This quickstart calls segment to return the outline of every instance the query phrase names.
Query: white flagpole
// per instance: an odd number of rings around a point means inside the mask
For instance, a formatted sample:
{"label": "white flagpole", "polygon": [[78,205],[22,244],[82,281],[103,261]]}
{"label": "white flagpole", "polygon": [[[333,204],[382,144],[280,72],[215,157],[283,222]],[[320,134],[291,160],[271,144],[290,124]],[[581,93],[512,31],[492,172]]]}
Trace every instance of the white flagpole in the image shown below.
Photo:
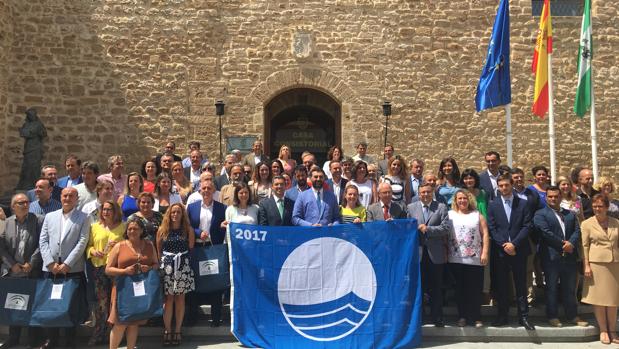
{"label": "white flagpole", "polygon": [[597,147],[596,122],[595,107],[593,75],[592,66],[590,72],[592,80],[591,85],[591,100],[590,119],[591,127],[590,125],[591,133],[592,159],[592,163],[594,180],[598,179],[598,170]]}
{"label": "white flagpole", "polygon": [[554,117],[553,98],[552,70],[552,55],[550,52],[548,55],[548,85],[549,103],[549,107],[548,112],[549,116],[548,120],[549,124],[549,129],[550,157],[551,181],[551,185],[555,185],[556,177],[556,165],[555,142]]}
{"label": "white flagpole", "polygon": [[509,103],[505,105],[506,124],[506,136],[507,158],[507,162],[509,167],[512,167],[513,163],[512,150],[512,134],[511,111],[511,103]]}

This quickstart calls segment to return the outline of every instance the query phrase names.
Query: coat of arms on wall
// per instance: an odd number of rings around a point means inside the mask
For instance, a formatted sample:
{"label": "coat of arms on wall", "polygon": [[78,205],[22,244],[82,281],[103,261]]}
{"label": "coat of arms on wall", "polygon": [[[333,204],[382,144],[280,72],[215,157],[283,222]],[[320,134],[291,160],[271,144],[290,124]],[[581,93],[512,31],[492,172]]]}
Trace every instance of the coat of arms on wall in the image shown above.
{"label": "coat of arms on wall", "polygon": [[297,28],[296,32],[293,33],[292,48],[292,52],[295,57],[299,59],[302,59],[310,57],[312,50],[312,37],[310,31],[304,28]]}

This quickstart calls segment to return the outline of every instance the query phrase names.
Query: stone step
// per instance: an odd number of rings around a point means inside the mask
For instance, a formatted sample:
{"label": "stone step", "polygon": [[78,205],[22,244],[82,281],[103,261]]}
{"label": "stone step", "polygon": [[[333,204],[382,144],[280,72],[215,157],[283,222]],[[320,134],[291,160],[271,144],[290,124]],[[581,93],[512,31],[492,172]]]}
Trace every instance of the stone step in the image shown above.
{"label": "stone step", "polygon": [[[545,304],[537,304],[529,307],[529,316],[534,318],[538,317],[541,318],[546,318],[546,309]],[[448,305],[443,307],[443,314],[446,316],[458,316],[457,308],[453,302]],[[496,307],[489,305],[482,305],[481,310],[482,316],[496,316],[497,312]],[[591,315],[593,314],[593,307],[590,305],[578,305],[578,313],[580,316]],[[515,305],[510,307],[509,312],[510,316],[517,316],[517,310]],[[428,305],[425,305],[424,307],[426,315],[430,313],[430,309]],[[562,315],[563,309],[560,305],[559,308],[560,315]]]}

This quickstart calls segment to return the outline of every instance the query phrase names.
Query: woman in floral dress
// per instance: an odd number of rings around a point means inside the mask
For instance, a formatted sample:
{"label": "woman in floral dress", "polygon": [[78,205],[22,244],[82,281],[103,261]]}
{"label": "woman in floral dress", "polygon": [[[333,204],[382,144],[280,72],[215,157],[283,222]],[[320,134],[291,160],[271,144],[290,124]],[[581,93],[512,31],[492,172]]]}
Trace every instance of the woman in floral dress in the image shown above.
{"label": "woman in floral dress", "polygon": [[485,219],[476,208],[476,202],[473,194],[466,190],[461,189],[455,192],[452,202],[452,208],[449,212],[449,217],[453,224],[453,228],[448,243],[448,258],[456,283],[456,299],[458,308],[459,318],[457,325],[462,327],[469,323],[474,323],[476,327],[482,327],[481,314],[482,295],[484,272],[484,267],[489,261],[489,247],[490,241],[487,224]]}
{"label": "woman in floral dress", "polygon": [[[175,203],[170,206],[165,215],[157,234],[157,249],[161,260],[160,267],[162,269],[165,300],[164,307],[164,332],[163,345],[179,345],[181,341],[181,330],[185,309],[185,294],[195,289],[194,275],[190,266],[189,251],[194,246],[195,237],[185,210],[181,203]],[[170,332],[173,314],[176,318],[174,333]]]}

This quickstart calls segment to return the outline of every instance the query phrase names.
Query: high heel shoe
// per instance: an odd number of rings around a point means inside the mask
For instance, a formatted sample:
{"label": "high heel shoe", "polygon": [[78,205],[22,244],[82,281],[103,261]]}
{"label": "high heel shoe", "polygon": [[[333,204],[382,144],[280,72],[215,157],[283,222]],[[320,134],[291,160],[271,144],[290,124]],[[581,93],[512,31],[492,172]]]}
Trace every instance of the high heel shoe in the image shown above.
{"label": "high heel shoe", "polygon": [[165,347],[170,346],[172,343],[172,333],[168,331],[164,331],[163,333],[162,344]]}
{"label": "high heel shoe", "polygon": [[171,343],[174,346],[179,346],[182,342],[182,336],[181,332],[175,332],[174,335],[173,339]]}

